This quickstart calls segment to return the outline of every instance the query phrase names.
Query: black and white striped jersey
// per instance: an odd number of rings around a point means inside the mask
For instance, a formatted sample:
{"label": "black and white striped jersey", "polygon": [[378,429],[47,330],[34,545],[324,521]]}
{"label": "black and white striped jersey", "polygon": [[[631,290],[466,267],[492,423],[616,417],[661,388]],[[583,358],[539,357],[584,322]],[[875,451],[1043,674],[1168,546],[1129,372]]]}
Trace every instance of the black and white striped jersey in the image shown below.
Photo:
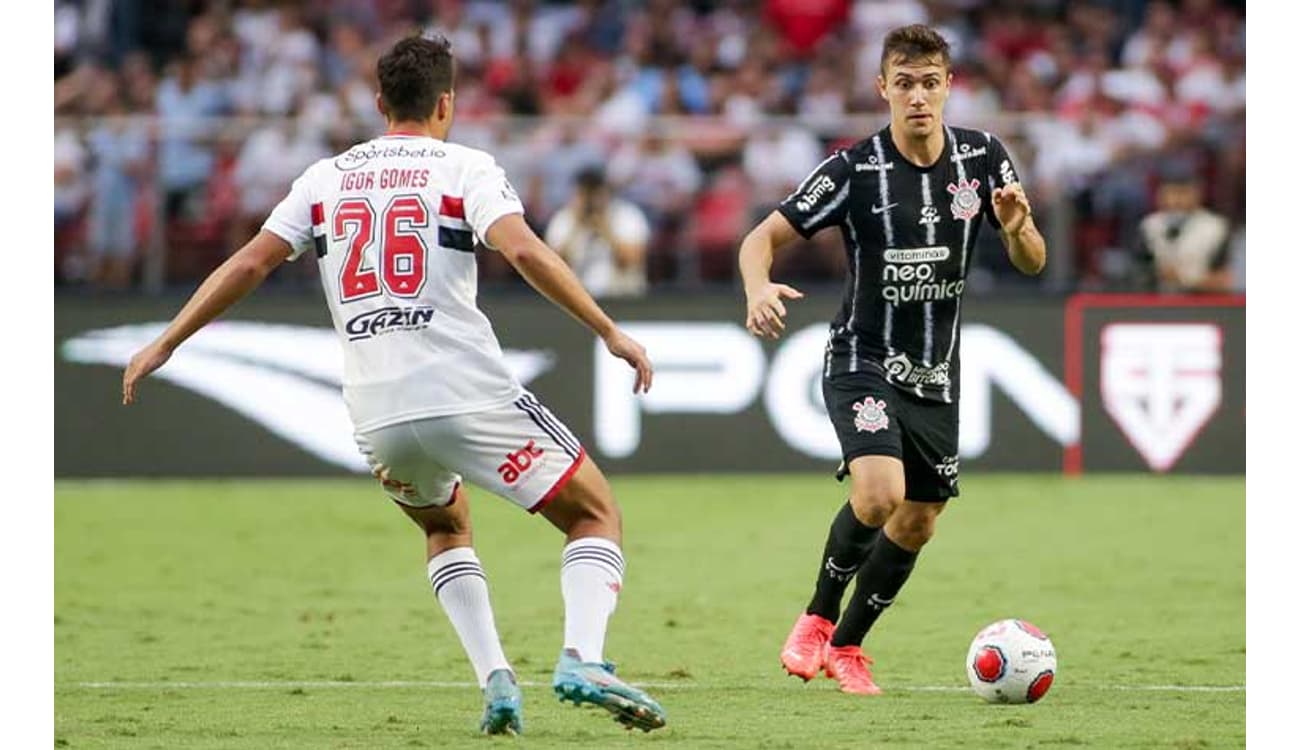
{"label": "black and white striped jersey", "polygon": [[777,208],[805,239],[830,226],[841,229],[850,267],[842,305],[831,326],[824,368],[826,377],[872,369],[882,373],[889,382],[922,398],[952,403],[959,395],[959,324],[962,293],[982,218],[999,227],[992,210],[992,190],[1019,180],[1002,142],[985,132],[945,126],[944,149],[935,164],[922,168],[907,161],[896,148],[889,127],[827,158]]}

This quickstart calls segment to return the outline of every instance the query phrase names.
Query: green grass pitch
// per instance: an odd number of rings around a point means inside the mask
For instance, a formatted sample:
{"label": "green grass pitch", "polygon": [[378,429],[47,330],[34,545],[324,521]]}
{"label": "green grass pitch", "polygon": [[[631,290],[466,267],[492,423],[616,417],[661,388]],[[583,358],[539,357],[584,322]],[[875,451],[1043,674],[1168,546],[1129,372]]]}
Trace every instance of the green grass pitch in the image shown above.
{"label": "green grass pitch", "polygon": [[[60,747],[205,748],[619,747],[694,748],[874,748],[1239,747],[1245,744],[1245,479],[969,475],[903,593],[866,641],[884,697],[842,696],[825,677],[805,685],[781,671],[777,656],[784,636],[809,595],[826,527],[844,492],[829,476],[613,477],[624,512],[628,573],[606,650],[627,680],[648,684],[669,712],[669,727],[648,735],[624,733],[604,712],[558,705],[547,684],[563,631],[557,567],[562,539],[550,526],[481,491],[471,495],[479,554],[489,575],[499,630],[525,688],[525,735],[490,739],[475,734],[481,704],[468,663],[427,585],[419,532],[366,481],[57,482],[55,496],[55,745]],[[963,661],[969,641],[983,624],[1005,617],[1029,618],[1052,636],[1060,659],[1057,681],[1041,704],[1015,707],[985,705],[966,689]]]}

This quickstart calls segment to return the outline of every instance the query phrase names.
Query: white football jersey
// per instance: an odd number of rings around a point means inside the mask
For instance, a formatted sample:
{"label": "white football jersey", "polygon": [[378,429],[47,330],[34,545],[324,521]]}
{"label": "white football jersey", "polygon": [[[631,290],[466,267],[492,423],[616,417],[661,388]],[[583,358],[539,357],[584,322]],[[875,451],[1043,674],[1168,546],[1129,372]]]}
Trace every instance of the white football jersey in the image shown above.
{"label": "white football jersey", "polygon": [[481,151],[421,136],[383,136],[308,167],[263,226],[293,246],[292,260],[310,249],[315,252],[325,296],[344,351],[344,396],[356,429],[364,431],[415,419],[490,409],[519,399],[523,389],[508,369],[490,323],[476,305],[477,277],[474,244],[500,216],[524,212],[521,202],[493,157]]}

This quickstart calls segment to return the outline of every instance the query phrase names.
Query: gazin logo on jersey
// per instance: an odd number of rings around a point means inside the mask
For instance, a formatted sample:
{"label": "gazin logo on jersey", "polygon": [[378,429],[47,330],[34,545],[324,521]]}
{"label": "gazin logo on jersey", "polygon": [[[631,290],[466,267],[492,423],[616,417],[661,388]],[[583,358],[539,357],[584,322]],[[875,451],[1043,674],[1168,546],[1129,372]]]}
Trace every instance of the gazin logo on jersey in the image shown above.
{"label": "gazin logo on jersey", "polygon": [[405,307],[390,306],[361,313],[348,321],[345,326],[349,341],[357,341],[397,331],[409,331],[427,328],[436,310],[431,306]]}
{"label": "gazin logo on jersey", "polygon": [[940,301],[959,297],[964,289],[964,280],[945,281],[939,277],[938,266],[952,257],[950,249],[944,245],[918,248],[890,248],[883,253],[882,284],[881,294],[886,301],[895,304],[910,302]]}

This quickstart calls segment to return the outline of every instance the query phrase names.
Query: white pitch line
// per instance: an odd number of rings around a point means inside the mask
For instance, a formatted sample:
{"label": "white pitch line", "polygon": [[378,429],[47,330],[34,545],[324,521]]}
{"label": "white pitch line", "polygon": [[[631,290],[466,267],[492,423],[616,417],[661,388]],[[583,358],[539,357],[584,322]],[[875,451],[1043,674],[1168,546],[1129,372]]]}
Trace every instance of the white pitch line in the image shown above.
{"label": "white pitch line", "polygon": [[[351,688],[375,689],[398,688],[466,689],[479,687],[476,683],[457,681],[338,681],[241,681],[175,682],[163,681],[143,682],[121,681],[70,683],[77,688],[113,690],[206,689],[314,689]],[[1148,692],[1245,692],[1245,685],[1132,685],[1066,684],[1068,688]],[[631,684],[644,688],[678,690],[711,689],[754,689],[762,686],[755,684],[738,685],[671,682],[638,682]],[[912,686],[902,685],[889,688],[901,692],[963,692],[969,690],[967,686],[951,685]],[[522,687],[549,687],[550,682],[520,681]]]}

